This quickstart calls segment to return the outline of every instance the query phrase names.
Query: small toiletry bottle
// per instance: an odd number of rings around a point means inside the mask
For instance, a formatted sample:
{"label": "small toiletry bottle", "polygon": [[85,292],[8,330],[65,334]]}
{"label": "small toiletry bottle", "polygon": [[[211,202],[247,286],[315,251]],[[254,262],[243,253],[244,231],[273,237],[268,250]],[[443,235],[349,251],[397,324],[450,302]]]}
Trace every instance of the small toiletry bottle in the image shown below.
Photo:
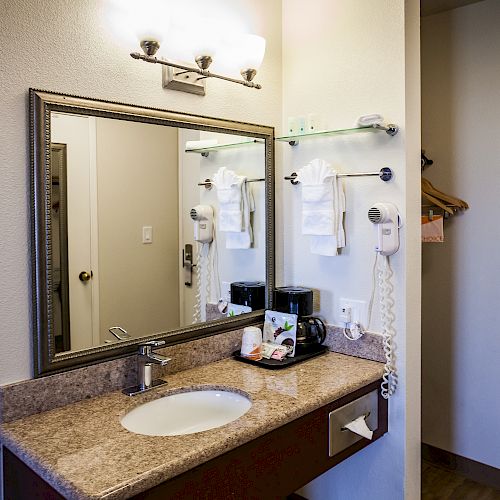
{"label": "small toiletry bottle", "polygon": [[262,332],[260,328],[251,326],[249,327],[245,327],[243,331],[241,351],[240,352],[241,356],[254,360],[258,360],[262,359]]}

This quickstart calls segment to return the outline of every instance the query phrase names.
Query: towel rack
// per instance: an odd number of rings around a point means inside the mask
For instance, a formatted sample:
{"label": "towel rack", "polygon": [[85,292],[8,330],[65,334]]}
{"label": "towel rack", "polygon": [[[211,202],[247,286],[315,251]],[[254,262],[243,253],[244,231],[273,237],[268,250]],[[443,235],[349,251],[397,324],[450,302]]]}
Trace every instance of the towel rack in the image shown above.
{"label": "towel rack", "polygon": [[[203,186],[207,189],[211,189],[213,186],[213,181],[210,179],[205,179],[205,181],[197,184],[199,186]],[[265,178],[257,178],[253,179],[247,179],[247,182],[258,182],[265,181]]]}
{"label": "towel rack", "polygon": [[[357,173],[340,173],[336,175],[339,177],[355,177],[374,176],[378,176],[382,181],[386,182],[390,181],[393,177],[393,172],[391,168],[387,167],[383,167],[379,172]],[[292,185],[296,185],[300,182],[296,179],[298,173],[294,172],[289,176],[285,176],[284,179],[290,181]]]}

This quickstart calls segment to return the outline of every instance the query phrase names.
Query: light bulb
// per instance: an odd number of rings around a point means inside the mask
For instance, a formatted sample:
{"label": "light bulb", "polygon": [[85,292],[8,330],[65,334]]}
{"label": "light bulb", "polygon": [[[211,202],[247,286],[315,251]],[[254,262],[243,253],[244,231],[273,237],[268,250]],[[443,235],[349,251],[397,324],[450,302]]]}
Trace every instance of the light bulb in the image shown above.
{"label": "light bulb", "polygon": [[128,6],[129,23],[138,41],[138,42],[147,41],[154,41],[160,43],[164,40],[168,31],[170,23],[170,13],[166,2],[161,0],[148,0],[146,9],[144,1],[134,0],[129,0],[124,3]]}
{"label": "light bulb", "polygon": [[266,45],[266,39],[257,35],[247,34],[242,36],[237,42],[239,48],[240,68],[243,71],[250,69],[254,70],[258,70],[262,63],[264,57]]}
{"label": "light bulb", "polygon": [[210,19],[206,18],[198,18],[196,23],[194,24],[189,43],[190,44],[193,58],[201,56],[208,56],[214,58],[218,50],[220,42],[220,37],[215,29]]}

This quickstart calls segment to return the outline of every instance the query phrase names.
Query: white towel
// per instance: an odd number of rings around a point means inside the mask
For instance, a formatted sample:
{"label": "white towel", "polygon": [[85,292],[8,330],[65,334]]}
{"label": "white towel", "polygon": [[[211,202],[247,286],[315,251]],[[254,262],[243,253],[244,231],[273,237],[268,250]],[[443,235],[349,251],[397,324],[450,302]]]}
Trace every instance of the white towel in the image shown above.
{"label": "white towel", "polygon": [[255,209],[255,204],[254,199],[245,177],[239,175],[225,167],[221,167],[214,176],[213,183],[217,190],[217,195],[219,203],[219,218],[218,229],[222,232],[226,232],[226,248],[231,249],[246,249],[251,247],[253,242],[253,233],[251,225],[251,214]]}
{"label": "white towel", "polygon": [[367,115],[363,115],[359,117],[356,124],[362,127],[367,127],[375,125],[379,125],[383,123],[383,117],[379,114],[371,114]]}
{"label": "white towel", "polygon": [[312,253],[321,255],[332,256],[337,255],[337,249],[345,246],[345,235],[343,227],[343,214],[345,210],[345,198],[341,182],[337,178],[337,174],[328,163],[320,159],[315,159],[298,171],[297,179],[302,185],[302,233],[310,236],[310,249]]}
{"label": "white towel", "polygon": [[251,222],[251,212],[255,212],[255,203],[253,195],[251,191],[250,186],[245,177],[243,177],[244,180],[241,185],[242,195],[242,202],[243,224],[242,231],[238,232],[226,232],[226,249],[246,249],[251,248],[253,241],[253,232]]}
{"label": "white towel", "polygon": [[225,167],[221,167],[214,176],[213,183],[217,190],[217,196],[219,203],[219,214],[218,229],[221,231],[241,232],[243,230],[242,197],[242,186],[244,178],[236,174],[231,170],[229,170]]}

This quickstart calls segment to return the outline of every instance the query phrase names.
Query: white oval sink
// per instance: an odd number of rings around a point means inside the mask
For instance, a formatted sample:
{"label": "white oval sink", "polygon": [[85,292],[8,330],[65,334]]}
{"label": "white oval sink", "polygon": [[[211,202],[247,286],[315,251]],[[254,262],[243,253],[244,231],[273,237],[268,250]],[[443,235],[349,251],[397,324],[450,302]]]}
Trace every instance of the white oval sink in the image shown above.
{"label": "white oval sink", "polygon": [[216,428],[227,424],[239,418],[249,410],[252,404],[249,399],[238,393],[221,390],[201,390],[197,391],[186,392],[163,397],[136,407],[121,418],[121,425],[126,429],[134,433],[152,436],[172,436],[190,434]]}

